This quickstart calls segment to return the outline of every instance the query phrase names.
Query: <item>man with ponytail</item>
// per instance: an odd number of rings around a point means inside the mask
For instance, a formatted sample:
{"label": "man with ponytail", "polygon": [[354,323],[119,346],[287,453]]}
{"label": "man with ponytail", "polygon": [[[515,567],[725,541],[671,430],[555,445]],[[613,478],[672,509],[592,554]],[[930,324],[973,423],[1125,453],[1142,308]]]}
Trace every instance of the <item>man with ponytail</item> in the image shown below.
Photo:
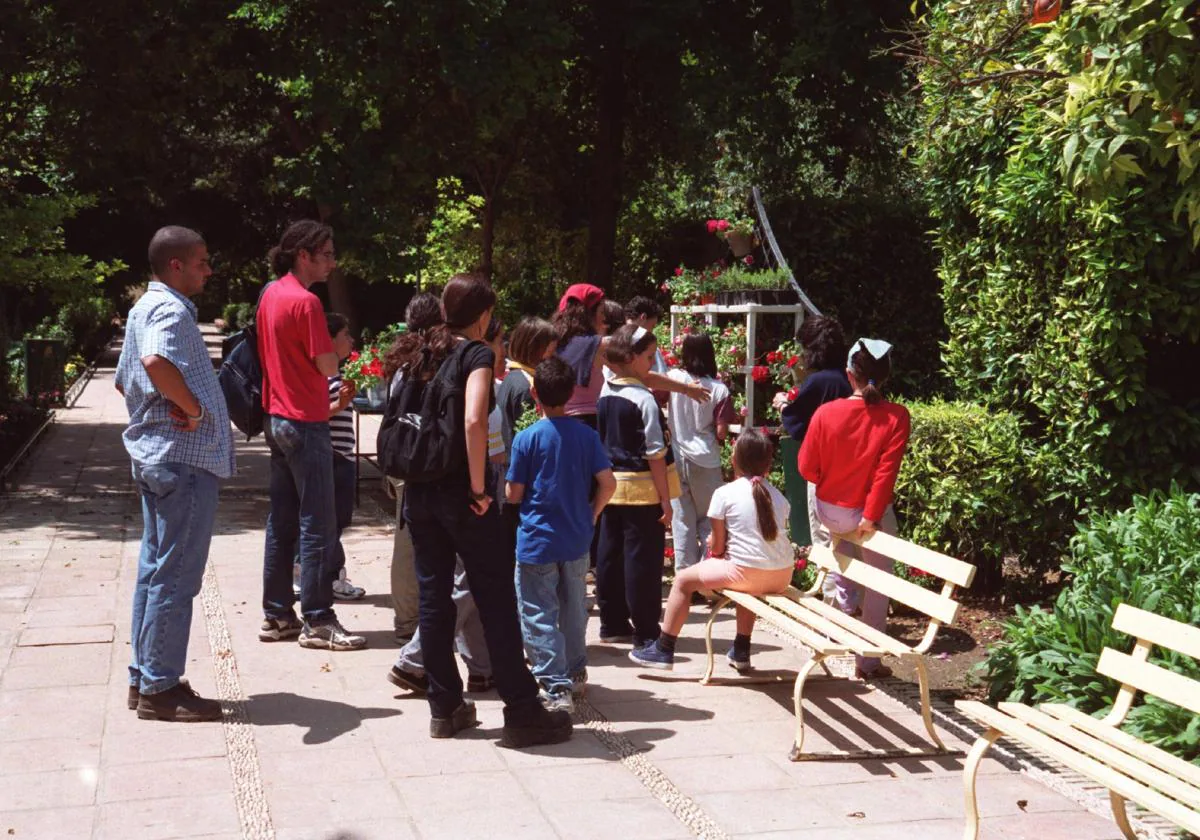
{"label": "man with ponytail", "polygon": [[[337,576],[337,534],[333,482],[333,454],[329,425],[328,378],[338,372],[338,360],[319,299],[309,290],[312,285],[325,281],[336,265],[331,228],[307,219],[291,224],[268,256],[272,271],[279,279],[263,291],[257,315],[257,339],[263,374],[263,407],[266,415],[265,436],[270,452],[270,509],[266,526],[263,606],[265,618],[258,638],[268,642],[296,638],[303,647],[336,650],[365,648],[366,638],[346,632],[333,612],[333,582]],[[291,569],[298,553],[300,562],[300,602],[303,620],[296,618]]]}
{"label": "man with ponytail", "polygon": [[[881,390],[891,373],[891,345],[879,339],[859,338],[849,350],[846,373],[853,390],[851,397],[825,403],[814,413],[799,454],[799,469],[804,478],[815,486],[816,514],[832,535],[835,550],[879,568],[891,568],[889,558],[838,538],[850,535],[863,539],[880,530],[893,534],[897,531],[892,505],[895,484],[910,431],[910,416],[904,407],[884,399]],[[888,597],[869,590],[864,592],[852,583],[835,574],[836,604],[847,613],[861,612],[862,620],[879,631],[886,629]],[[886,677],[892,672],[875,658],[858,657],[857,676],[863,679]]]}

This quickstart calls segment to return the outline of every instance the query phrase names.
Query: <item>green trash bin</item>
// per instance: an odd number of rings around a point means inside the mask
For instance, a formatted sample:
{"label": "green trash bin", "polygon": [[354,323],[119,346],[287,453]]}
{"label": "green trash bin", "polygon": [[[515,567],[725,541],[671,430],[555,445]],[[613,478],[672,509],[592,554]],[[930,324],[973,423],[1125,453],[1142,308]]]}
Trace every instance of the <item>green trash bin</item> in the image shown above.
{"label": "green trash bin", "polygon": [[64,371],[67,358],[67,347],[64,341],[57,339],[25,339],[25,396],[29,398],[37,394],[57,392],[61,395],[64,387]]}
{"label": "green trash bin", "polygon": [[798,466],[799,443],[789,437],[783,437],[780,442],[780,448],[784,474],[785,485],[784,492],[791,505],[789,528],[791,540],[796,545],[804,546],[812,544],[808,515],[807,498],[807,483],[799,473]]}

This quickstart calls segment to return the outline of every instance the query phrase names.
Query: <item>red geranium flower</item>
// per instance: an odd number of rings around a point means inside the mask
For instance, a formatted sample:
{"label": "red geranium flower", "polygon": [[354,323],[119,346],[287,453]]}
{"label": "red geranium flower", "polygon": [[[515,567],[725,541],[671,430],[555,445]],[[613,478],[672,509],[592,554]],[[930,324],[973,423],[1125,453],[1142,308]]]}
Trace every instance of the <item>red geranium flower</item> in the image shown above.
{"label": "red geranium flower", "polygon": [[716,232],[723,232],[727,230],[730,226],[729,222],[725,219],[721,219],[716,221]]}
{"label": "red geranium flower", "polygon": [[801,358],[797,355],[792,355],[788,360],[786,365],[790,368],[795,367],[799,362]]}
{"label": "red geranium flower", "polygon": [[352,351],[348,357],[348,361],[353,362],[358,360],[361,354],[357,351]]}
{"label": "red geranium flower", "polygon": [[746,255],[743,259],[743,263],[747,266],[752,266],[754,263],[754,259],[753,255]]}
{"label": "red geranium flower", "polygon": [[706,222],[706,226],[707,230],[710,234],[715,234],[718,230],[719,221],[711,219]]}
{"label": "red geranium flower", "polygon": [[792,387],[787,393],[788,401],[794,401],[798,397],[799,391],[799,387]]}
{"label": "red geranium flower", "polygon": [[759,365],[752,368],[752,377],[755,382],[762,383],[768,381],[770,378],[770,372],[768,367]]}
{"label": "red geranium flower", "polygon": [[674,271],[674,276],[681,276],[684,272],[683,266],[678,266]]}
{"label": "red geranium flower", "polygon": [[664,549],[664,557],[670,559],[674,559],[675,555],[675,551],[673,546],[666,546]]}
{"label": "red geranium flower", "polygon": [[804,557],[796,558],[795,565],[795,569],[798,571],[802,571],[806,568],[808,564],[808,560]]}

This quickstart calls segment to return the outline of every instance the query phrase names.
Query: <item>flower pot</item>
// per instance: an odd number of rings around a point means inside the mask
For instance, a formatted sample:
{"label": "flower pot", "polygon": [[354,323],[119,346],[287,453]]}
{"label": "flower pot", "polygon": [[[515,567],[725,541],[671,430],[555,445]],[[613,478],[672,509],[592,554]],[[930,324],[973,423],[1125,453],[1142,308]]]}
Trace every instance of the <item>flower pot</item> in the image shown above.
{"label": "flower pot", "polygon": [[716,303],[717,299],[717,295],[714,293],[704,293],[699,296],[699,301],[700,305],[710,305]]}
{"label": "flower pot", "polygon": [[722,291],[717,293],[718,302],[722,305],[756,304],[765,305],[791,305],[796,303],[798,299],[794,290],[790,289],[735,289]]}
{"label": "flower pot", "polygon": [[726,234],[726,241],[735,257],[741,259],[752,252],[754,244],[754,239],[752,234],[742,233],[730,230]]}

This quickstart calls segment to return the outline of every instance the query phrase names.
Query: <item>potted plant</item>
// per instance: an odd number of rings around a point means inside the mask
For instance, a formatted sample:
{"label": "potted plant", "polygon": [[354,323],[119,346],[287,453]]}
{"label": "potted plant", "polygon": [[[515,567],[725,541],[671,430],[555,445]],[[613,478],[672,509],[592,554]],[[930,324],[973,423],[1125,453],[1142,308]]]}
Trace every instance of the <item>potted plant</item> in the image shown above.
{"label": "potted plant", "polygon": [[715,287],[720,270],[718,266],[712,266],[698,271],[678,266],[674,271],[673,276],[660,286],[660,290],[670,296],[673,302],[683,305],[706,305],[716,302]]}
{"label": "potted plant", "polygon": [[706,224],[708,232],[713,234],[726,241],[735,257],[741,258],[751,253],[754,246],[754,239],[755,223],[751,217],[739,215],[731,215],[727,217],[708,220]]}
{"label": "potted plant", "polygon": [[365,398],[369,406],[374,409],[382,408],[386,400],[386,385],[383,381],[383,368],[380,348],[375,345],[369,345],[361,351],[352,352],[343,366],[343,377],[347,380],[353,382],[356,388]]}
{"label": "potted plant", "polygon": [[790,275],[787,271],[778,269],[766,269],[756,270],[752,268],[753,263],[744,261],[725,270],[719,277],[720,289],[717,295],[718,303],[725,305],[734,305],[746,303],[755,303],[767,305],[786,305],[796,303],[797,299],[795,292],[790,283]]}

